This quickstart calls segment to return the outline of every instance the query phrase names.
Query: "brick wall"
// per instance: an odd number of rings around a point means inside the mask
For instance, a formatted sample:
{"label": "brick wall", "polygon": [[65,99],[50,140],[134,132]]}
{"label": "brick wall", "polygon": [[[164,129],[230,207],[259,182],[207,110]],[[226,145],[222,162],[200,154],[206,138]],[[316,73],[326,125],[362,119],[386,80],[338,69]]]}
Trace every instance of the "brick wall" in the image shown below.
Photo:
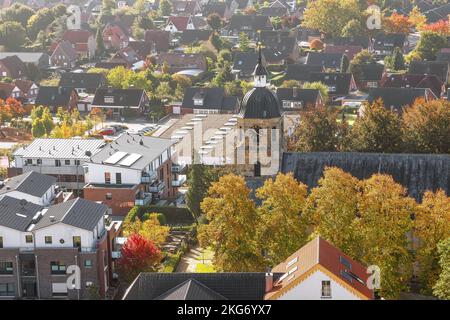
{"label": "brick wall", "polygon": [[[112,209],[112,215],[121,215],[125,216],[128,212],[135,204],[135,196],[138,191],[138,186],[131,188],[111,188],[92,186],[90,185],[84,188],[84,198],[89,200],[96,201],[100,201]],[[111,199],[107,199],[106,196],[108,193],[111,194]]]}

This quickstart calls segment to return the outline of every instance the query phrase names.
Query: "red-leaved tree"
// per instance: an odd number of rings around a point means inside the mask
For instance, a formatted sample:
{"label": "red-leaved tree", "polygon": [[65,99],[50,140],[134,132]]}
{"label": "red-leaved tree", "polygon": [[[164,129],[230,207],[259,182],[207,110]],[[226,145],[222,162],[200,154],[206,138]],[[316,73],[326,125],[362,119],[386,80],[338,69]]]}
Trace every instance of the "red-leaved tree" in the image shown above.
{"label": "red-leaved tree", "polygon": [[121,257],[118,262],[119,272],[123,280],[127,282],[131,282],[142,272],[155,272],[162,258],[161,252],[157,246],[155,246],[153,242],[147,240],[138,234],[134,234],[128,238],[121,250]]}

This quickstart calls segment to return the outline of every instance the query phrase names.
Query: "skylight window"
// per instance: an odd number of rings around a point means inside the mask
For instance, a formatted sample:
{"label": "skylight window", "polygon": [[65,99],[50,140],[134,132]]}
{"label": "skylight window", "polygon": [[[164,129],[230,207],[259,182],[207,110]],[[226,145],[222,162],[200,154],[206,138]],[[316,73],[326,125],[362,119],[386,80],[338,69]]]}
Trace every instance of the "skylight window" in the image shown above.
{"label": "skylight window", "polygon": [[350,262],[342,256],[340,256],[339,261],[340,259],[340,263],[344,265],[347,269],[352,270],[352,266]]}
{"label": "skylight window", "polygon": [[295,257],[295,258],[289,261],[286,267],[287,268],[291,267],[292,265],[298,261],[298,257]]}

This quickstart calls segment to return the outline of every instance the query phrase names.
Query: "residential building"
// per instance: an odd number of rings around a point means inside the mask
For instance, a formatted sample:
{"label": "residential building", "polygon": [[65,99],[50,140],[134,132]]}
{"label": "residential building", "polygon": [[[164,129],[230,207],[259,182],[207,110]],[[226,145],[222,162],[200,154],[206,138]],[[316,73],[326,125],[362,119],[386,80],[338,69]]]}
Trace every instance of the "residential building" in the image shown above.
{"label": "residential building", "polygon": [[[249,79],[253,77],[253,73],[257,64],[258,58],[258,53],[254,51],[248,51],[246,52],[238,51],[234,53],[233,64],[231,72],[235,75],[236,79]],[[267,66],[267,62],[264,55],[264,51],[261,54],[261,59],[263,66]]]}
{"label": "residential building", "polygon": [[40,52],[0,52],[0,59],[11,56],[17,56],[23,63],[28,64],[32,64],[39,68],[40,69],[44,69],[48,68],[50,58],[48,54]]}
{"label": "residential building", "polygon": [[319,90],[317,89],[303,89],[294,87],[292,88],[277,88],[276,93],[282,105],[284,112],[296,112],[300,111],[305,110],[309,107],[311,108],[315,108],[319,106],[322,106],[324,102]]}
{"label": "residential building", "polygon": [[74,138],[70,139],[40,138],[33,140],[30,145],[19,148],[13,154],[14,160],[13,167],[9,169],[8,175],[11,177],[21,173],[27,173],[31,171],[35,171],[44,174],[54,176],[61,189],[69,191],[74,191],[78,195],[82,194],[82,190],[85,184],[85,174],[83,166],[89,160],[91,156],[100,151],[105,144],[103,140],[91,139],[78,139]]}
{"label": "residential building", "polygon": [[170,49],[171,34],[169,31],[159,30],[146,30],[144,38],[146,43],[149,43],[154,44],[154,47],[157,52],[166,52]]}
{"label": "residential building", "polygon": [[73,46],[80,58],[87,58],[91,59],[95,57],[96,45],[96,41],[94,35],[90,31],[84,30],[68,30],[63,34],[62,39],[70,42]]}
{"label": "residential building", "polygon": [[332,73],[324,72],[322,73],[310,73],[310,82],[321,82],[328,87],[329,101],[336,104],[340,104],[339,99],[340,99],[348,95],[352,92],[357,90],[357,86],[353,77],[352,73]]}
{"label": "residential building", "polygon": [[106,49],[113,49],[118,50],[127,47],[129,42],[129,38],[127,34],[122,28],[122,27],[117,24],[111,24],[107,26],[106,26],[103,31],[103,37],[104,45]]}
{"label": "residential building", "polygon": [[268,273],[261,272],[207,273],[141,273],[130,286],[125,293],[123,300],[369,300],[374,299],[374,294],[367,284],[369,276],[366,268],[320,237],[316,237],[296,252],[285,261],[274,267],[272,271]]}
{"label": "residential building", "polygon": [[65,39],[58,44],[50,57],[50,62],[51,66],[56,67],[60,67],[69,69],[75,66],[78,59],[78,55],[70,42]]}
{"label": "residential building", "polygon": [[393,74],[384,77],[381,82],[381,87],[410,88],[427,88],[431,90],[438,99],[446,93],[446,87],[444,83],[437,77],[433,75],[421,74]]}
{"label": "residential building", "polygon": [[294,64],[288,64],[287,67],[286,73],[285,80],[295,80],[299,82],[301,84],[303,84],[310,81],[311,75],[313,73],[319,73],[324,72],[324,67],[321,65]]}
{"label": "residential building", "polygon": [[118,116],[123,116],[124,112],[133,111],[137,113],[142,113],[148,109],[149,100],[145,90],[132,88],[126,89],[117,89],[109,87],[107,88],[100,88],[96,90],[95,95],[92,102],[92,108],[112,109],[113,115]]}
{"label": "residential building", "polygon": [[62,87],[69,87],[75,89],[78,94],[86,93],[93,94],[98,88],[105,87],[107,84],[106,78],[104,74],[98,73],[85,73],[71,72],[67,72],[62,74],[60,79],[59,86]]}
{"label": "residential building", "polygon": [[416,74],[433,75],[435,76],[446,85],[449,81],[449,74],[450,72],[449,67],[449,63],[446,61],[411,61],[408,70],[408,74]]}
{"label": "residential building", "polygon": [[360,77],[357,82],[358,88],[363,91],[372,88],[376,88],[380,87],[381,80],[386,76],[386,70],[384,65],[377,63],[370,63],[361,65],[361,72]]}
{"label": "residential building", "polygon": [[177,196],[177,189],[185,180],[186,176],[179,176],[177,170],[172,168],[172,160],[174,153],[172,146],[174,142],[173,140],[127,133],[122,134],[116,139],[91,157],[90,161],[86,163],[87,167],[86,178],[88,183],[84,189],[84,198],[95,201],[99,201],[109,206],[115,215],[126,215],[135,204],[148,204],[154,199],[173,197]]}
{"label": "residential building", "polygon": [[17,55],[13,55],[11,56],[7,56],[3,58],[0,59],[0,76],[3,77],[8,77],[14,79],[20,79],[26,77],[26,67],[24,63],[24,62],[17,57]]}
{"label": "residential building", "polygon": [[222,35],[227,37],[231,37],[237,40],[240,32],[245,32],[251,39],[257,39],[258,31],[267,30],[273,30],[273,26],[268,16],[256,15],[232,15],[230,21],[229,25],[223,29]]}
{"label": "residential building", "polygon": [[190,54],[175,52],[168,52],[166,53],[161,53],[158,55],[157,62],[158,66],[163,66],[161,65],[167,64],[169,68],[169,73],[176,73],[180,71],[189,70],[196,70],[207,71],[207,63],[206,59],[204,55],[199,53],[194,53]]}
{"label": "residential building", "polygon": [[184,30],[182,33],[180,40],[180,44],[190,46],[196,43],[208,41],[212,33],[212,30]]}
{"label": "residential building", "polygon": [[342,60],[344,55],[343,53],[333,53],[313,52],[309,52],[306,58],[305,64],[310,65],[317,65],[321,66],[326,70],[334,71],[338,72],[340,71],[341,63]]}
{"label": "residential building", "polygon": [[3,182],[3,184],[0,189],[0,199],[6,196],[18,199],[23,199],[29,202],[42,206],[48,206],[54,199],[58,191],[58,189],[55,184],[57,179],[52,176],[41,174],[35,171],[31,171],[9,178]]}
{"label": "residential building", "polygon": [[227,96],[225,92],[224,88],[210,88],[190,87],[185,90],[181,107],[179,106],[174,107],[173,112],[175,114],[185,114],[189,113],[200,114],[223,113],[234,113],[237,111],[239,104],[237,97],[233,96]]}
{"label": "residential building", "polygon": [[406,35],[402,34],[386,34],[379,32],[375,37],[373,48],[375,54],[378,58],[382,58],[386,56],[391,55],[396,47],[400,48],[403,52],[404,48],[407,44],[407,39]]}
{"label": "residential building", "polygon": [[0,83],[0,98],[4,100],[8,98],[13,98],[22,102],[23,103],[28,103],[28,102],[32,103],[37,96],[39,88],[33,81],[17,79],[11,83]]}
{"label": "residential building", "polygon": [[50,108],[51,112],[56,112],[59,107],[63,107],[65,109],[71,109],[76,108],[78,99],[78,95],[75,89],[71,87],[51,86],[41,86],[36,97],[35,101],[35,105],[38,106],[42,105]]}
{"label": "residential building", "polygon": [[[121,231],[121,222],[111,222],[108,216],[110,211],[105,205],[79,198],[74,199],[45,208],[27,201],[5,196],[0,201],[1,213],[0,217],[0,292],[1,298],[76,299],[87,299],[91,297],[92,287],[96,288],[101,297],[105,297],[108,289],[112,285],[114,269],[113,254],[115,238]],[[79,288],[67,285],[68,275],[74,272],[74,266],[79,267],[81,279]]]}
{"label": "residential building", "polygon": [[[402,113],[404,107],[410,106],[414,103],[416,99],[423,98],[428,101],[429,100],[436,99],[436,97],[431,89],[425,88],[390,88],[385,87],[381,88],[374,88],[369,90],[368,102],[371,103],[381,98],[384,106],[389,109]],[[364,110],[359,111],[364,113]]]}

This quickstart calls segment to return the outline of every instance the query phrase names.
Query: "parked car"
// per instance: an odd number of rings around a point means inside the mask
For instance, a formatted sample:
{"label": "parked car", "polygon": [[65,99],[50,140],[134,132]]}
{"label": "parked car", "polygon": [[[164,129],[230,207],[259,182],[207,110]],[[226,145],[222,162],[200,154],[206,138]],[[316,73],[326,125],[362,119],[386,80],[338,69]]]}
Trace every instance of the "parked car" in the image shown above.
{"label": "parked car", "polygon": [[138,131],[138,134],[144,134],[152,131],[155,130],[156,126],[150,125],[152,126],[147,126],[143,128]]}
{"label": "parked car", "polygon": [[99,134],[104,136],[107,135],[111,136],[115,134],[116,132],[115,128],[111,127],[106,127],[108,128],[105,128],[99,131]]}

